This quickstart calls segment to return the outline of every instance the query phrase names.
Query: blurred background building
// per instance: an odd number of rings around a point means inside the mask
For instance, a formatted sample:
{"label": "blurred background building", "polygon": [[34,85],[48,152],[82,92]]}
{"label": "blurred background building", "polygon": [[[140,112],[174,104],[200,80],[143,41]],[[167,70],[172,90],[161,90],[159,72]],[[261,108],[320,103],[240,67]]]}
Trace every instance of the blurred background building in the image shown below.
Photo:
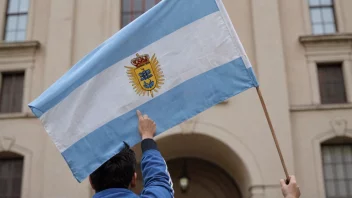
{"label": "blurred background building", "polygon": [[[289,171],[297,176],[303,197],[310,198],[352,198],[352,8],[352,0],[223,0],[255,70],[278,136]],[[158,0],[0,0],[0,38],[4,40],[0,44],[0,198],[90,198],[93,193],[87,180],[80,184],[72,176],[67,165],[44,130],[40,122],[31,113],[26,105],[38,96],[86,54],[113,34],[159,2]],[[159,147],[166,159],[172,176],[177,198],[282,198],[278,181],[284,174],[255,89],[243,93],[204,112],[198,116],[170,130],[157,138]],[[140,157],[139,146],[134,149]]]}

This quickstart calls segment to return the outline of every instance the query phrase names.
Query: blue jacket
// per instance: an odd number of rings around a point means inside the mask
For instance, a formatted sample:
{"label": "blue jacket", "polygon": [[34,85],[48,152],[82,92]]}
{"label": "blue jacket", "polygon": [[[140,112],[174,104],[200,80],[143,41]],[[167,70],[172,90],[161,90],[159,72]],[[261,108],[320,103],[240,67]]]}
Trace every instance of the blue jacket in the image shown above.
{"label": "blue jacket", "polygon": [[95,194],[92,198],[139,198],[173,198],[174,196],[173,186],[167,167],[166,163],[161,154],[157,149],[156,143],[151,139],[147,139],[142,141],[142,148],[143,154],[141,163],[142,175],[143,176],[144,188],[142,192],[139,196],[135,194],[131,191],[127,189],[119,188],[113,188],[102,191]]}

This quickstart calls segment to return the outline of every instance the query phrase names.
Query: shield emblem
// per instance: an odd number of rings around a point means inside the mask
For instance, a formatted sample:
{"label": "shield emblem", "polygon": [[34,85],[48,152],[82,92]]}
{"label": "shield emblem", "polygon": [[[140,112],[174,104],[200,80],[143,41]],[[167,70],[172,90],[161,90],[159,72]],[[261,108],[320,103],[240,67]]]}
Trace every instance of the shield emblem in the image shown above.
{"label": "shield emblem", "polygon": [[157,83],[157,79],[155,77],[151,64],[147,64],[143,66],[135,69],[134,70],[135,73],[138,78],[140,85],[145,91],[150,91],[154,89]]}

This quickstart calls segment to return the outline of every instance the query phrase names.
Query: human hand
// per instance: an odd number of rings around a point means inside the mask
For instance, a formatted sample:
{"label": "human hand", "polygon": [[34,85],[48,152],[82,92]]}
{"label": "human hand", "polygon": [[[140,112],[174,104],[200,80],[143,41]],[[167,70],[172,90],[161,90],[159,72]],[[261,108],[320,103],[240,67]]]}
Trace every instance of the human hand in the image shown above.
{"label": "human hand", "polygon": [[138,109],[137,111],[137,115],[139,120],[139,124],[138,126],[139,132],[142,138],[142,140],[147,139],[151,139],[154,137],[156,130],[156,126],[155,122],[148,117],[148,115],[142,115],[142,114]]}
{"label": "human hand", "polygon": [[286,184],[285,180],[282,179],[280,180],[282,192],[284,196],[284,198],[299,198],[301,194],[300,191],[299,186],[297,185],[295,176],[290,176],[290,179],[289,184]]}

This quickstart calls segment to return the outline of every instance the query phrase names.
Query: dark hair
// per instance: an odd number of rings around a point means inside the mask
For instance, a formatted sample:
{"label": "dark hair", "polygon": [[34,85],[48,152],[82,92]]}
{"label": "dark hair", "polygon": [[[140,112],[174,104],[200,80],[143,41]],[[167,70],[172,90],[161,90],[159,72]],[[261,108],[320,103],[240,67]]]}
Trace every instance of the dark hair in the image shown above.
{"label": "dark hair", "polygon": [[121,151],[106,162],[90,175],[92,185],[96,192],[99,192],[111,188],[128,188],[130,184],[136,168],[136,160],[134,151],[130,148],[128,144],[124,142],[125,146]]}

